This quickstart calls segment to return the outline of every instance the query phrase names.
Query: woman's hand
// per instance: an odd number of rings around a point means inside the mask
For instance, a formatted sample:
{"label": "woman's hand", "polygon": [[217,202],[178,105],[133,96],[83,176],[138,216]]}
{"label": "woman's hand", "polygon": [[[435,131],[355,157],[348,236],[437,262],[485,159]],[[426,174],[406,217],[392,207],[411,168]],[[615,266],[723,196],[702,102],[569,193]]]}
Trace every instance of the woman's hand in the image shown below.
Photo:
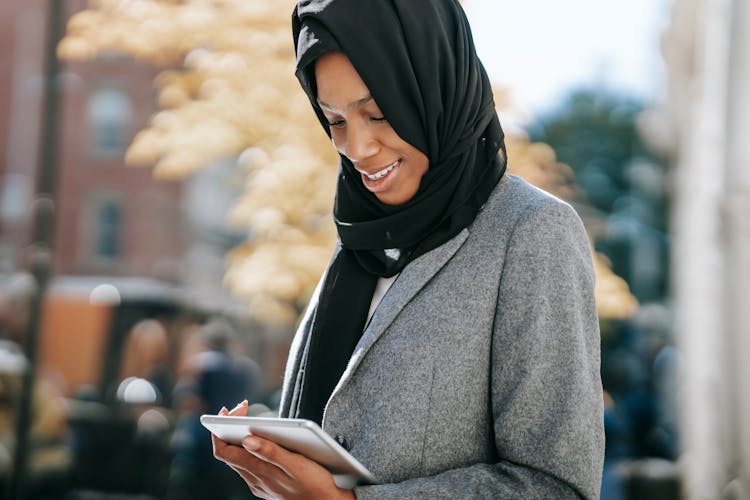
{"label": "woman's hand", "polygon": [[[291,452],[269,440],[254,436],[245,437],[241,446],[230,444],[212,435],[214,457],[226,463],[243,478],[254,495],[266,499],[355,499],[352,492],[337,487],[330,472],[315,462],[299,454]],[[248,404],[246,400],[229,412],[224,407],[218,414],[235,416],[246,415]]]}

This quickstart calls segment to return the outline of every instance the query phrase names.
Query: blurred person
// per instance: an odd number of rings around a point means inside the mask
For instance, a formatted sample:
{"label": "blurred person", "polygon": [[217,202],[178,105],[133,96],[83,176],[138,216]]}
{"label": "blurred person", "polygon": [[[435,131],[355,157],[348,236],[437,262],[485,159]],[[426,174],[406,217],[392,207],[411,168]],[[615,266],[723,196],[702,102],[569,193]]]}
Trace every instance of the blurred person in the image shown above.
{"label": "blurred person", "polygon": [[12,306],[11,301],[7,294],[2,290],[0,288],[0,340],[11,341],[12,337]]}
{"label": "blurred person", "polygon": [[22,377],[27,365],[27,360],[20,344],[22,337],[22,329],[16,309],[18,302],[12,291],[0,289],[0,491],[4,492],[13,470],[13,463],[16,444],[16,414],[18,409],[22,387]]}
{"label": "blurred person", "polygon": [[158,390],[159,401],[166,405],[169,396],[172,390],[172,377],[169,362],[169,341],[166,329],[157,319],[146,319],[137,323],[131,330],[129,334],[123,366],[123,378],[130,376],[140,377],[150,382]]}
{"label": "blurred person", "polygon": [[[495,109],[489,80],[477,57],[466,17],[456,0],[398,0],[388,1],[306,0],[297,4],[292,19],[297,60],[296,73],[321,123],[341,157],[334,214],[340,242],[292,342],[279,415],[316,420],[376,476],[378,484],[338,489],[330,473],[319,464],[254,435],[237,447],[212,436],[215,456],[240,474],[254,494],[264,498],[598,498],[603,460],[603,396],[600,378],[598,321],[594,302],[592,257],[583,225],[571,206],[507,173],[504,138]],[[248,402],[243,402],[220,415],[245,415]]]}
{"label": "blurred person", "polygon": [[202,330],[202,338],[208,350],[196,354],[194,362],[198,374],[198,393],[203,404],[202,413],[216,413],[225,401],[245,399],[253,402],[260,398],[261,374],[258,364],[238,349],[238,340],[235,330],[226,320],[215,319],[208,322]]}
{"label": "blurred person", "polygon": [[26,493],[29,499],[40,498],[59,498],[62,492],[66,491],[72,486],[73,462],[72,437],[68,423],[69,408],[63,395],[62,383],[53,376],[42,374],[35,385],[33,397],[32,415],[32,426],[30,432],[30,443],[31,451],[29,465],[30,478]]}
{"label": "blurred person", "polygon": [[15,416],[18,406],[21,391],[22,375],[27,363],[24,355],[16,344],[8,340],[0,340],[0,491],[4,491],[13,469],[13,456],[16,444],[15,421]]}
{"label": "blurred person", "polygon": [[[28,445],[29,449],[27,475],[24,486],[25,498],[31,499],[42,498],[58,498],[71,486],[73,461],[71,437],[68,425],[68,408],[63,397],[62,384],[51,375],[43,372],[37,379],[33,389],[31,423]],[[27,359],[14,342],[0,339],[0,491],[3,491],[13,472],[14,456],[17,444],[17,416],[21,398],[23,373],[29,366]]]}
{"label": "blurred person", "polygon": [[612,414],[619,422],[617,434],[608,435],[605,458],[609,460],[626,459],[630,460],[646,457],[657,457],[673,460],[677,459],[677,443],[676,424],[672,406],[678,390],[674,382],[674,351],[662,334],[653,331],[653,327],[640,320],[643,308],[635,318],[622,320],[612,323],[602,343],[602,376],[604,388],[612,398]]}
{"label": "blurred person", "polygon": [[[677,459],[679,446],[674,406],[679,390],[676,380],[677,351],[669,343],[669,320],[654,315],[655,304],[648,304],[640,307],[635,317],[610,322],[602,331],[602,378],[607,397],[605,408],[605,421],[606,443],[602,495],[602,500],[619,500],[633,495],[629,492],[635,485],[655,480],[647,465],[655,459],[663,460],[662,465]],[[658,474],[659,479],[672,487],[680,481],[674,469],[668,467]],[[649,483],[648,488],[656,488]]]}
{"label": "blurred person", "polygon": [[198,332],[203,348],[189,359],[184,373],[175,386],[173,401],[178,413],[178,422],[172,441],[173,456],[168,485],[168,500],[232,499],[255,498],[237,475],[212,458],[211,442],[199,420],[202,413],[216,413],[226,399],[254,401],[258,399],[261,385],[261,372],[256,362],[240,352],[236,333],[230,322],[216,317],[205,323]]}
{"label": "blurred person", "polygon": [[[36,376],[32,391],[30,428],[27,444],[29,448],[27,467],[27,477],[24,485],[25,497],[31,500],[38,498],[58,498],[70,487],[73,461],[71,436],[68,424],[68,407],[64,398],[64,382],[53,372],[40,370]],[[29,320],[31,298],[35,285],[32,277],[24,273],[18,273],[11,276],[0,293],[0,490],[4,490],[11,473],[17,441],[17,421],[22,397],[24,372],[31,367],[22,348]]]}
{"label": "blurred person", "polygon": [[36,286],[34,279],[29,273],[18,272],[8,277],[0,293],[0,338],[6,339],[16,343],[20,346],[24,346],[24,336],[28,325],[31,305],[31,298]]}

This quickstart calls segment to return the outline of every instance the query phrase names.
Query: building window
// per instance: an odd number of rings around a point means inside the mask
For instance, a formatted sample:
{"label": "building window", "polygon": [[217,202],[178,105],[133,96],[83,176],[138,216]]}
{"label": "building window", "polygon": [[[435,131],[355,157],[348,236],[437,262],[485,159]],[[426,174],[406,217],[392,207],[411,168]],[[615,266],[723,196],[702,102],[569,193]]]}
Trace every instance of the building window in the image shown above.
{"label": "building window", "polygon": [[93,250],[95,258],[101,261],[112,261],[118,258],[120,254],[119,236],[121,229],[122,216],[120,205],[112,200],[106,200],[96,205],[94,216],[94,229]]}
{"label": "building window", "polygon": [[106,88],[95,91],[90,97],[88,104],[88,119],[90,132],[92,153],[99,156],[119,156],[123,154],[128,139],[127,135],[131,119],[131,104],[127,95],[122,90],[111,88]]}
{"label": "building window", "polygon": [[89,256],[93,265],[107,265],[114,264],[122,255],[122,239],[123,221],[122,204],[115,198],[102,196],[94,198],[88,215],[89,227]]}

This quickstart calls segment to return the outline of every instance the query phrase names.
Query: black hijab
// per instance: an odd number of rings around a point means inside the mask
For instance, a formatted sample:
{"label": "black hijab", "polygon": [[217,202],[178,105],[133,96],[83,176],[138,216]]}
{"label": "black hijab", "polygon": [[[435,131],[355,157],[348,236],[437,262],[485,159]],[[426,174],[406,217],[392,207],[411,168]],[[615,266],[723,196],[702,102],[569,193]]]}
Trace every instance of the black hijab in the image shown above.
{"label": "black hijab", "polygon": [[504,136],[495,110],[489,79],[476,54],[467,18],[456,0],[304,0],[298,3],[291,18],[297,59],[296,74],[326,132],[330,135],[328,123],[317,103],[314,64],[319,57],[334,50],[346,54],[396,134],[429,157],[429,166],[414,197],[400,206],[385,205],[363,186],[360,175],[347,158],[341,155],[334,216],[342,248],[328,270],[314,316],[305,365],[303,389],[295,416],[321,422],[324,408],[362,334],[378,277],[389,277],[398,273],[412,260],[448,241],[471,223],[505,171]]}

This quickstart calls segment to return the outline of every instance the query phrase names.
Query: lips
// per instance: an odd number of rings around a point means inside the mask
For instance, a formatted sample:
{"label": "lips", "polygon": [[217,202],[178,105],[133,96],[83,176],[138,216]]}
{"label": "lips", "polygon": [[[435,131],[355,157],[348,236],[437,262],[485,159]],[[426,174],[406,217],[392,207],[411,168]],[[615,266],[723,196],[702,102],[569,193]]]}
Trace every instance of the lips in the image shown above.
{"label": "lips", "polygon": [[399,171],[403,161],[399,159],[382,168],[371,173],[363,169],[357,169],[361,175],[362,181],[366,189],[367,189],[373,193],[380,193],[386,191],[392,187],[397,181]]}
{"label": "lips", "polygon": [[396,160],[391,164],[381,170],[378,171],[371,174],[363,170],[357,170],[368,179],[373,181],[378,180],[384,177],[390,173],[399,164],[400,160]]}

